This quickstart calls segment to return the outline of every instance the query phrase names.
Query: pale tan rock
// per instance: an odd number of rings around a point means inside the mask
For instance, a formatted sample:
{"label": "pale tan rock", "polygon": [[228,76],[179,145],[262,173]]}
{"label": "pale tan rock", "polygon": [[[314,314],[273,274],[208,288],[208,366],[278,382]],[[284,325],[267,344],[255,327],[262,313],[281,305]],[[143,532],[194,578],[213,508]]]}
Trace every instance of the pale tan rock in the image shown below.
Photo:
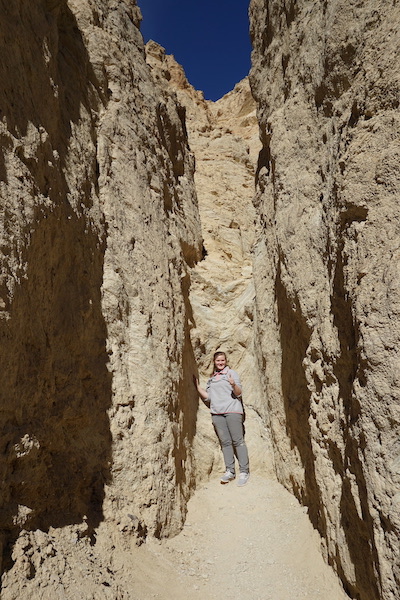
{"label": "pale tan rock", "polygon": [[[246,435],[250,454],[251,470],[271,471],[271,457],[269,453],[269,441],[266,425],[268,418],[265,401],[260,386],[260,376],[255,347],[253,323],[254,311],[254,289],[252,277],[252,248],[255,237],[255,211],[252,203],[257,156],[260,146],[255,102],[252,98],[247,78],[239,83],[234,90],[216,102],[204,100],[203,94],[194,89],[188,82],[181,66],[156,43],[150,41],[146,47],[147,60],[160,84],[176,93],[178,100],[186,108],[186,121],[190,146],[195,155],[196,165],[195,178],[204,243],[204,259],[192,269],[190,299],[192,310],[192,324],[191,337],[200,373],[201,382],[204,386],[212,368],[212,356],[216,350],[221,349],[227,352],[230,366],[238,371],[242,379],[246,412]],[[194,450],[196,458],[196,471],[199,478],[206,478],[214,468],[220,471],[224,466],[207,407],[202,405],[199,409]]]}
{"label": "pale tan rock", "polygon": [[[207,408],[199,406],[191,376],[198,371],[204,384],[214,350],[222,347],[243,379],[251,470],[268,473],[272,464],[268,427],[272,432],[278,476],[310,507],[310,517],[325,537],[329,554],[349,587],[365,598],[395,594],[399,518],[396,408],[390,400],[396,391],[396,327],[388,325],[397,312],[396,191],[397,138],[392,128],[397,111],[380,116],[382,94],[369,83],[365,113],[360,110],[365,84],[344,89],[341,98],[330,99],[341,73],[322,85],[321,47],[333,53],[350,18],[333,3],[327,18],[309,2],[287,8],[288,39],[277,41],[265,80],[265,59],[259,48],[274,38],[256,23],[266,22],[267,5],[253,3],[256,50],[253,76],[264,145],[257,168],[258,140],[255,107],[246,79],[216,103],[207,102],[187,81],[182,68],[154,42],[145,47],[139,31],[140,11],[132,0],[54,0],[5,3],[0,1],[0,31],[4,44],[0,69],[1,142],[0,175],[1,294],[0,309],[2,375],[0,548],[4,549],[2,600],[77,596],[84,599],[154,597],[168,580],[168,568],[139,555],[138,543],[176,534],[184,522],[187,502],[197,483],[223,464]],[[378,15],[365,18],[365,52],[375,52],[373,44],[388,40],[396,6],[384,25],[370,29]],[[297,68],[286,53],[304,33],[295,11],[299,10],[308,36]],[[270,1],[270,23],[280,22],[282,3]],[[354,359],[353,336],[357,343],[360,373],[348,368]],[[368,59],[373,75],[384,65],[376,54]],[[348,403],[348,375],[354,377],[353,404]],[[260,187],[253,208],[254,174]],[[344,60],[352,48],[345,44],[339,54]],[[255,279],[251,254],[256,235]],[[378,395],[385,410],[379,411],[373,398]],[[298,87],[286,87],[289,73]],[[179,598],[169,580],[169,596]],[[375,590],[380,568],[382,589]]]}
{"label": "pale tan rock", "polygon": [[400,578],[399,525],[395,512],[399,475],[393,466],[399,454],[398,377],[399,317],[398,313],[399,147],[399,48],[397,35],[400,18],[399,5],[371,1],[355,4],[338,1],[326,3],[252,0],[250,14],[254,47],[251,86],[259,106],[258,112],[263,148],[258,176],[256,206],[262,232],[255,251],[256,318],[261,352],[266,366],[265,391],[269,403],[277,476],[308,506],[311,520],[325,538],[327,554],[351,593],[362,600],[397,598]]}
{"label": "pale tan rock", "polygon": [[[0,161],[1,249],[1,308],[0,321],[2,374],[1,459],[1,499],[0,522],[6,574],[1,598],[32,598],[26,583],[38,572],[40,553],[51,554],[48,539],[36,539],[34,531],[54,529],[55,539],[66,528],[82,524],[89,539],[103,520],[134,542],[147,536],[173,535],[181,528],[194,477],[192,444],[198,400],[191,380],[195,365],[189,337],[189,270],[201,256],[201,235],[193,177],[194,161],[188,147],[182,110],[168,92],[157,86],[145,61],[143,41],[138,28],[141,14],[133,1],[62,0],[0,3],[0,31],[3,42],[0,77],[2,157]],[[67,571],[58,555],[57,575],[62,589],[68,588]],[[17,543],[26,528],[36,540],[32,550]],[[12,544],[15,540],[15,565],[11,561]],[[136,516],[127,529],[128,514]]]}

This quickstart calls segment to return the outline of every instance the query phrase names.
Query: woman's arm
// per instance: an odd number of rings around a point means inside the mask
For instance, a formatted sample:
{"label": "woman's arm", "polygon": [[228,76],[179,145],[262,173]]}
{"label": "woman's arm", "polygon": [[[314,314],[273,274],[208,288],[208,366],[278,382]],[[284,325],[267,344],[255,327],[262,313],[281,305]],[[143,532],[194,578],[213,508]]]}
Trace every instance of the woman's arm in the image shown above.
{"label": "woman's arm", "polygon": [[242,390],[240,386],[236,383],[235,382],[230,372],[229,372],[228,376],[228,380],[232,387],[233,393],[234,393],[236,397],[240,397],[242,393]]}
{"label": "woman's arm", "polygon": [[206,390],[200,386],[199,381],[194,375],[193,377],[193,381],[196,388],[199,394],[203,400],[207,400],[208,398],[208,394]]}

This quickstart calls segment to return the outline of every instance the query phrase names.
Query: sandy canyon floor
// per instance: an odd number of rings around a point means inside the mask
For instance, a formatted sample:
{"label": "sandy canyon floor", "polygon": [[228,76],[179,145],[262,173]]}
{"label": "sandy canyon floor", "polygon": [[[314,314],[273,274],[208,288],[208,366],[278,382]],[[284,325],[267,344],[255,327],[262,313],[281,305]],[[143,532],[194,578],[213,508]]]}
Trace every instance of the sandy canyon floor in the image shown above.
{"label": "sandy canyon floor", "polygon": [[234,482],[221,486],[218,475],[199,488],[189,503],[186,523],[181,533],[174,538],[162,541],[150,540],[138,548],[131,536],[123,536],[103,523],[98,530],[96,543],[91,547],[87,537],[81,537],[72,529],[49,532],[47,551],[37,562],[34,576],[24,574],[24,562],[19,564],[19,570],[3,576],[2,600],[225,600],[349,600],[332,570],[325,564],[320,551],[320,538],[309,522],[305,509],[275,480],[252,474],[248,484],[240,489]]}
{"label": "sandy canyon floor", "polygon": [[143,551],[146,555],[146,563],[154,554],[153,573],[157,573],[157,564],[162,565],[156,586],[148,581],[143,583],[148,589],[137,590],[137,599],[144,600],[151,598],[167,599],[178,598],[195,599],[199,598],[240,600],[343,600],[347,597],[332,570],[325,563],[320,552],[320,539],[307,518],[305,509],[276,481],[253,475],[248,484],[240,489],[235,482],[225,485],[220,484],[218,478],[212,480],[197,491],[190,502],[186,524],[181,534],[167,542],[147,544]]}

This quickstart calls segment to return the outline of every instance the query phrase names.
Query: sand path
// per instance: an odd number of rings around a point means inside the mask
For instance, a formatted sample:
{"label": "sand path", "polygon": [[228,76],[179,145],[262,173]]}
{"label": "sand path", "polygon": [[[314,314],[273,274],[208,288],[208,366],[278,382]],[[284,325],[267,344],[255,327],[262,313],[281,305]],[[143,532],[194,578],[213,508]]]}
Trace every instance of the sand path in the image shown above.
{"label": "sand path", "polygon": [[[38,553],[34,575],[26,572],[26,556],[22,550],[15,549],[17,561],[13,570],[3,576],[2,600],[169,600],[348,600],[332,570],[324,563],[320,551],[320,539],[308,520],[305,509],[275,480],[252,474],[248,484],[241,489],[233,482],[221,486],[218,477],[213,477],[207,484],[200,486],[189,503],[186,523],[181,533],[174,538],[162,541],[150,540],[138,548],[133,536],[121,535],[112,524],[102,523],[97,533],[97,543],[92,546],[86,536],[79,537],[73,526],[45,533],[37,532],[35,540],[51,552]],[[20,544],[29,549],[28,532]]]}
{"label": "sand path", "polygon": [[216,478],[199,489],[189,503],[187,520],[183,531],[173,539],[159,543],[153,542],[147,544],[146,551],[154,555],[154,565],[162,564],[160,583],[163,587],[159,591],[153,588],[149,596],[140,596],[140,600],[151,598],[169,599],[184,598],[191,600],[199,598],[241,600],[341,600],[348,599],[332,570],[325,564],[320,551],[320,538],[309,522],[304,508],[300,506],[294,497],[275,481],[252,475],[248,484],[241,489],[233,482],[222,486]]}

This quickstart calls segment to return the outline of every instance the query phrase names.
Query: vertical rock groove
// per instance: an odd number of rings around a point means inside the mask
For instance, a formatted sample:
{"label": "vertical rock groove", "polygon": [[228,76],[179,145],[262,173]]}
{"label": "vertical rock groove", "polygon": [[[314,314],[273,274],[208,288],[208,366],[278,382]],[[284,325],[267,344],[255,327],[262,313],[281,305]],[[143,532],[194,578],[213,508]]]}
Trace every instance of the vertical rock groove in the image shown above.
{"label": "vertical rock groove", "polygon": [[310,519],[315,527],[322,532],[326,531],[325,515],[322,509],[315,470],[314,455],[309,421],[310,415],[311,393],[308,387],[303,365],[309,345],[311,332],[303,318],[297,302],[289,299],[287,292],[281,279],[281,270],[278,264],[275,288],[276,292],[277,313],[281,351],[281,359],[282,397],[284,405],[287,433],[292,447],[297,447],[304,472],[305,486],[300,488],[293,480],[293,491],[302,503],[308,506]]}

